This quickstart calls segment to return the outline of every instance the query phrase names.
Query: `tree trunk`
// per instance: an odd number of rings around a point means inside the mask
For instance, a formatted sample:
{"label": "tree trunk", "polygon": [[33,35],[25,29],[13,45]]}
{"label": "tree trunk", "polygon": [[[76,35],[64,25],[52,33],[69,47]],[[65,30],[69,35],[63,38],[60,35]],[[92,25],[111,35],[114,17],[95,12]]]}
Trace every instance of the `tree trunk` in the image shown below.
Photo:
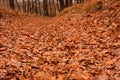
{"label": "tree trunk", "polygon": [[56,14],[56,7],[55,2],[56,1],[52,0],[52,16],[55,16]]}
{"label": "tree trunk", "polygon": [[30,0],[28,0],[27,7],[27,13],[31,12],[30,11]]}
{"label": "tree trunk", "polygon": [[39,2],[39,14],[41,15],[42,14],[41,11],[41,4],[40,0],[38,0]]}
{"label": "tree trunk", "polygon": [[34,1],[32,0],[31,3],[31,9],[30,11],[33,15],[34,11]]}
{"label": "tree trunk", "polygon": [[57,0],[56,3],[56,7],[59,13],[60,11],[59,0]]}
{"label": "tree trunk", "polygon": [[14,10],[15,9],[14,0],[9,0],[9,4],[10,8]]}
{"label": "tree trunk", "polygon": [[38,7],[37,0],[35,0],[35,13],[38,14]]}
{"label": "tree trunk", "polygon": [[73,4],[72,0],[69,0],[69,6],[72,6]]}
{"label": "tree trunk", "polygon": [[65,7],[68,7],[69,5],[69,0],[65,0]]}
{"label": "tree trunk", "polygon": [[64,1],[65,0],[59,0],[60,4],[60,11],[64,9],[65,8]]}
{"label": "tree trunk", "polygon": [[84,0],[77,0],[77,4],[84,2]]}
{"label": "tree trunk", "polygon": [[44,15],[47,16],[48,16],[48,9],[47,0],[43,0],[43,5]]}
{"label": "tree trunk", "polygon": [[23,12],[26,12],[26,7],[25,0],[22,0],[23,5],[22,3],[23,7]]}
{"label": "tree trunk", "polygon": [[15,0],[16,3],[18,7],[18,10],[22,10],[20,8],[19,2],[18,4],[17,0]]}

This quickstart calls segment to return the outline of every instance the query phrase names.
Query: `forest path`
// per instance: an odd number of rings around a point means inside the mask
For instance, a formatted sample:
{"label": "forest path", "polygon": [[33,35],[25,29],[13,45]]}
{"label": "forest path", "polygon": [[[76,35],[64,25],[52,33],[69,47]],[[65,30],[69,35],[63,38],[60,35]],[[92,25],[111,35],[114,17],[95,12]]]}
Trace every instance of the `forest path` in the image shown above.
{"label": "forest path", "polygon": [[54,18],[39,17],[31,16],[21,16],[2,18],[0,20],[0,79],[5,80],[11,79],[30,80],[66,80],[70,79],[81,80],[90,80],[88,79],[95,80],[105,80],[109,79],[112,80],[117,79],[115,80],[120,80],[120,45],[120,12],[116,13],[119,9],[115,10],[117,11],[111,10],[107,10],[85,15],[75,14],[69,14],[62,16],[58,16]]}

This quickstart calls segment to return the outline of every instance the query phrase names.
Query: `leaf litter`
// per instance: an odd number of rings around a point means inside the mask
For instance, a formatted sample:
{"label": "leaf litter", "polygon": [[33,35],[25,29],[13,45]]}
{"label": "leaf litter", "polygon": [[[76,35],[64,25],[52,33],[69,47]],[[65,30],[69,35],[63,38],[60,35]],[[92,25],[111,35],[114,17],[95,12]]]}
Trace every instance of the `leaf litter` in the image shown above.
{"label": "leaf litter", "polygon": [[31,16],[9,16],[1,18],[0,19],[0,79],[3,80],[119,80],[120,78],[120,8],[115,6],[114,7],[112,7],[116,9],[107,9],[88,14],[68,13],[65,15],[61,16],[57,16],[54,18],[39,17]]}

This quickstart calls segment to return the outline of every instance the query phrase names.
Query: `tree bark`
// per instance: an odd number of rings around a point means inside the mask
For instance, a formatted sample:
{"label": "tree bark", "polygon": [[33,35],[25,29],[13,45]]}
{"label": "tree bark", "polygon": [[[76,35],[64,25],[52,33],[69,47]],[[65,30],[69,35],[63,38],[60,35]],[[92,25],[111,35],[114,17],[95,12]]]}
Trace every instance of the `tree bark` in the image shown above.
{"label": "tree bark", "polygon": [[37,0],[35,0],[35,13],[38,14],[38,7]]}
{"label": "tree bark", "polygon": [[26,7],[25,0],[22,0],[23,10],[23,12],[26,12]]}
{"label": "tree bark", "polygon": [[10,8],[14,10],[15,8],[14,0],[9,0],[9,4]]}
{"label": "tree bark", "polygon": [[69,0],[69,6],[72,6],[73,4],[72,0]]}
{"label": "tree bark", "polygon": [[65,0],[65,7],[68,7],[69,5],[69,0]]}
{"label": "tree bark", "polygon": [[27,13],[31,12],[30,11],[30,0],[28,0],[27,7]]}
{"label": "tree bark", "polygon": [[41,15],[42,14],[41,11],[41,4],[40,0],[38,0],[39,2],[39,14]]}
{"label": "tree bark", "polygon": [[48,13],[48,9],[47,0],[43,0],[43,5],[44,15],[46,16],[50,15]]}
{"label": "tree bark", "polygon": [[18,4],[17,0],[15,0],[16,3],[18,7],[18,10],[22,10],[20,8],[19,2]]}
{"label": "tree bark", "polygon": [[65,8],[64,1],[65,0],[59,0],[60,4],[60,11],[64,9]]}

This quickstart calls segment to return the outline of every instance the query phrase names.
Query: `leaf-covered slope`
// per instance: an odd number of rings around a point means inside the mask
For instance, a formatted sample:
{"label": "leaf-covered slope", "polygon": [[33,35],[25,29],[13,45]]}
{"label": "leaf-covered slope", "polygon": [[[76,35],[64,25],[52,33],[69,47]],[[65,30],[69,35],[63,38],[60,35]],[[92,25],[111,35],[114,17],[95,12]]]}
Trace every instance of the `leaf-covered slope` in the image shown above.
{"label": "leaf-covered slope", "polygon": [[59,15],[72,14],[70,13],[75,14],[77,13],[78,14],[86,14],[99,11],[107,9],[112,9],[115,5],[120,6],[120,0],[86,0],[84,3],[78,4],[75,5],[64,9]]}

